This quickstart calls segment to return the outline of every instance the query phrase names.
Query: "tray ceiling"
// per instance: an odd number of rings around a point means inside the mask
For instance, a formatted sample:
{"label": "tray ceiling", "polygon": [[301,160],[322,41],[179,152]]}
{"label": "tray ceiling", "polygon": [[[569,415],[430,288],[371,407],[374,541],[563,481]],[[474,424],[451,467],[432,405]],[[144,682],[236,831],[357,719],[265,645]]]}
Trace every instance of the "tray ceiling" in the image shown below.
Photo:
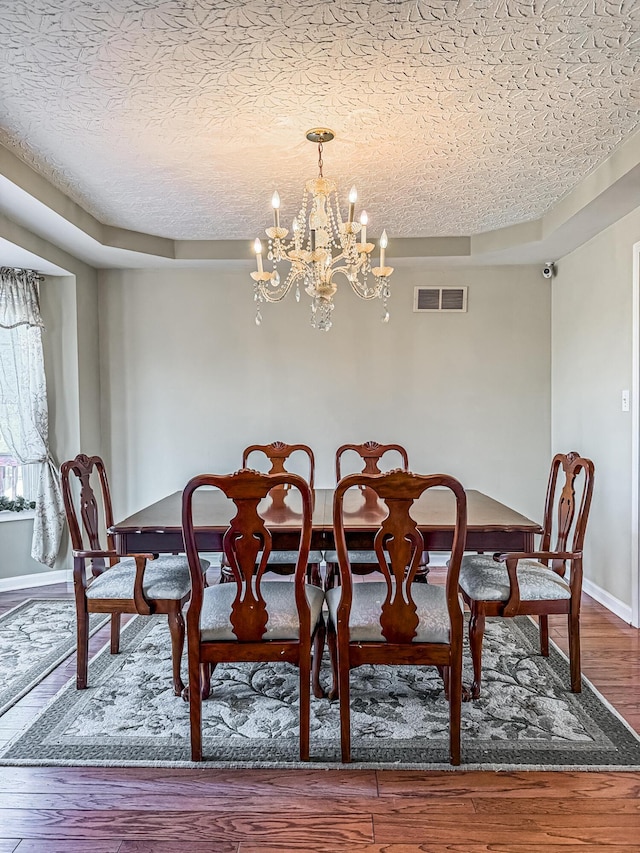
{"label": "tray ceiling", "polygon": [[0,141],[103,223],[178,239],[252,238],[270,223],[270,197],[276,187],[281,194],[283,219],[288,223],[299,208],[303,182],[317,173],[317,151],[303,136],[308,128],[324,124],[337,133],[324,150],[325,174],[338,180],[344,200],[352,183],[369,215],[371,233],[406,237],[475,234],[541,216],[616,148],[640,122],[640,2],[625,0],[383,0],[377,2],[250,0],[30,0],[29,4],[0,0]]}

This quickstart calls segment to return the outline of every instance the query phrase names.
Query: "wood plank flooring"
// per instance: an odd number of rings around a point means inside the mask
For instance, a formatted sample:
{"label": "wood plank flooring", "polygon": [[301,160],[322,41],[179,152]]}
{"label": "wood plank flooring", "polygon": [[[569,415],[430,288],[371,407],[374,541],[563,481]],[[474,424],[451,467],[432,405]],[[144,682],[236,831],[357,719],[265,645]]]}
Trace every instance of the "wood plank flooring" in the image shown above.
{"label": "wood plank flooring", "polygon": [[[629,853],[640,848],[640,773],[446,772],[323,770],[208,770],[105,768],[0,768],[0,853],[207,853],[441,853]],[[585,596],[582,624],[583,672],[636,729],[640,730],[640,633]],[[66,681],[75,675],[75,658],[69,658],[0,719],[0,746],[23,729]],[[72,597],[69,588],[60,585],[0,594],[0,614],[27,598]],[[551,636],[566,651],[566,630],[562,619],[551,620]],[[91,638],[91,655],[109,640],[107,627]]]}

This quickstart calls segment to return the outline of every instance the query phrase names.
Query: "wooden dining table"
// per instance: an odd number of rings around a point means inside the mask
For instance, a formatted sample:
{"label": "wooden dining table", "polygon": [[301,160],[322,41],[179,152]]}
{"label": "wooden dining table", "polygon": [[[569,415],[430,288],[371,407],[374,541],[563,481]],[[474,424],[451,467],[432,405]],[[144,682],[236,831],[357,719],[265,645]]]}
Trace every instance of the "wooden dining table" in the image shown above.
{"label": "wooden dining table", "polygon": [[[476,490],[467,490],[468,519],[466,551],[534,551],[534,535],[540,532],[540,525],[507,506]],[[181,492],[175,492],[110,527],[118,554],[149,553],[178,553],[184,551],[181,524]],[[426,551],[450,551],[452,546],[455,512],[453,494],[446,489],[430,489],[412,506],[412,515],[422,533]],[[201,552],[221,552],[224,534],[234,513],[234,506],[219,490],[201,490],[194,495],[194,520],[198,547]],[[384,506],[369,490],[352,489],[345,497],[344,511],[347,546],[353,550],[371,548],[374,535],[386,513]],[[260,508],[271,535],[273,549],[288,550],[297,548],[301,517],[299,493],[295,489],[265,499]],[[314,489],[312,550],[331,550],[335,548],[333,532],[333,489]]]}

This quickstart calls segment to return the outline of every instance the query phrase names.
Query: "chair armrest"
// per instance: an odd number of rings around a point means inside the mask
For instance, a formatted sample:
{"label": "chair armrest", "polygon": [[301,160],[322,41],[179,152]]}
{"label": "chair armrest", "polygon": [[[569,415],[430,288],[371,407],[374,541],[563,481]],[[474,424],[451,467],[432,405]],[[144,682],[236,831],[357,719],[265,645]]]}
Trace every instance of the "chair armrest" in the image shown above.
{"label": "chair armrest", "polygon": [[560,560],[564,561],[578,558],[582,556],[582,552],[512,552],[504,553],[498,552],[493,555],[493,559],[497,562],[505,562],[508,560],[513,560],[532,559],[540,561],[547,560]]}
{"label": "chair armrest", "polygon": [[134,602],[136,607],[136,611],[141,615],[151,615],[155,609],[155,604],[147,599],[144,594],[143,587],[144,574],[148,556],[154,559],[153,555],[137,554],[132,555],[136,564],[136,574],[134,584]]}
{"label": "chair armrest", "polygon": [[72,554],[74,558],[82,558],[86,559],[91,558],[117,558],[118,556],[117,552],[113,550],[104,551],[96,550],[73,550]]}
{"label": "chair armrest", "polygon": [[[582,552],[529,552],[525,553],[515,552],[508,553],[495,553],[492,558],[497,562],[505,562],[510,584],[510,594],[503,611],[505,617],[514,616],[518,613],[520,605],[520,593],[517,575],[518,562],[523,559],[544,560],[551,560],[563,563],[567,560],[575,559],[582,556]],[[564,565],[556,574],[564,575]],[[552,566],[549,571],[556,571]]]}

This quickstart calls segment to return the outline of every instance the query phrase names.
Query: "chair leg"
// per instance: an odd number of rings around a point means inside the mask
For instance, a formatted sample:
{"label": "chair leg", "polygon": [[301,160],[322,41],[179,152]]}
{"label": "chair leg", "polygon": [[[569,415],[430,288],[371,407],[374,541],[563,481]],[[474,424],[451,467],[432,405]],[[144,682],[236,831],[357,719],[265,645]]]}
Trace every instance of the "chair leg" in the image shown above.
{"label": "chair leg", "polygon": [[459,765],[461,761],[461,714],[462,692],[462,654],[460,648],[459,653],[452,655],[451,665],[447,667],[448,677],[449,697],[450,757],[450,763],[455,766]]}
{"label": "chair leg", "polygon": [[118,654],[120,650],[120,639],[121,617],[121,613],[111,613],[110,633],[110,653],[113,655]]}
{"label": "chair leg", "polygon": [[324,697],[324,692],[320,683],[320,675],[323,651],[325,643],[326,629],[323,621],[317,626],[313,641],[313,656],[312,679],[313,693],[314,697],[319,699]]}
{"label": "chair leg", "polygon": [[449,701],[449,667],[442,665],[438,665],[437,668],[440,675],[443,681],[443,686],[445,698]]}
{"label": "chair leg", "polygon": [[211,689],[211,678],[213,667],[211,663],[202,663],[200,676],[201,678],[201,691],[202,699],[205,700],[210,697]]}
{"label": "chair leg", "polygon": [[172,654],[172,664],[173,686],[175,695],[180,696],[184,689],[184,684],[181,677],[181,663],[184,646],[185,632],[185,623],[179,602],[174,610],[168,613],[168,624],[171,636]]}
{"label": "chair leg", "polygon": [[322,587],[322,578],[319,563],[310,563],[307,568],[308,578],[308,582],[312,585]]}
{"label": "chair leg", "polygon": [[570,666],[571,691],[577,693],[581,693],[581,659],[579,614],[570,613],[568,617],[569,650]]}
{"label": "chair leg", "polygon": [[471,654],[472,658],[474,679],[471,689],[471,698],[476,699],[480,696],[481,682],[482,650],[483,637],[485,626],[485,615],[476,602],[472,602],[471,607],[471,614],[469,626],[469,637]]}
{"label": "chair leg", "polygon": [[341,755],[343,763],[349,763],[351,759],[350,724],[350,674],[348,654],[341,653],[339,649],[338,654],[339,701],[340,708],[341,744]]}
{"label": "chair leg", "polygon": [[189,653],[189,695],[190,717],[191,760],[195,762],[202,762],[202,701],[200,675],[201,668],[200,663],[195,654]]}
{"label": "chair leg", "polygon": [[330,589],[337,585],[338,577],[337,564],[333,563],[326,563],[325,589]]}
{"label": "chair leg", "polygon": [[300,648],[299,674],[300,682],[299,688],[300,694],[300,714],[299,725],[300,747],[300,761],[308,761],[310,753],[310,691],[311,669],[311,650],[307,644],[306,649]]}
{"label": "chair leg", "polygon": [[77,670],[76,685],[77,689],[86,689],[88,680],[88,655],[89,633],[89,616],[86,605],[86,600],[83,595],[76,595],[77,625]]}
{"label": "chair leg", "polygon": [[549,638],[548,615],[542,614],[538,616],[540,640],[540,647],[541,655],[545,657],[549,657]]}
{"label": "chair leg", "polygon": [[329,624],[326,637],[330,660],[332,676],[332,684],[330,689],[327,694],[329,700],[333,701],[339,696],[338,675],[338,666],[337,643],[337,639],[335,631],[335,627]]}

